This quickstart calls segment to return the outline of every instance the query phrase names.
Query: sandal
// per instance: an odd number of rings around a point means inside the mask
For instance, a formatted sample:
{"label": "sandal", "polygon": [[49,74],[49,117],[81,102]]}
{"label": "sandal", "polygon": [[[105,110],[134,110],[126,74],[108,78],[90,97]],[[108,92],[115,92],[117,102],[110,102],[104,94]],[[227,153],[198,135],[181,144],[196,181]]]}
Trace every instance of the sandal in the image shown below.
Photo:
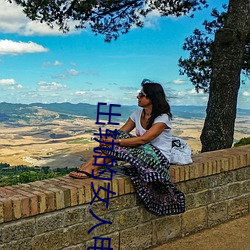
{"label": "sandal", "polygon": [[[77,169],[79,170],[77,170],[73,172],[69,173],[69,176],[76,179],[83,179],[92,178],[92,174],[89,173],[83,170]],[[85,176],[81,176],[73,174],[74,173],[80,173],[85,174]],[[99,174],[93,176],[95,176],[95,177],[99,176]]]}

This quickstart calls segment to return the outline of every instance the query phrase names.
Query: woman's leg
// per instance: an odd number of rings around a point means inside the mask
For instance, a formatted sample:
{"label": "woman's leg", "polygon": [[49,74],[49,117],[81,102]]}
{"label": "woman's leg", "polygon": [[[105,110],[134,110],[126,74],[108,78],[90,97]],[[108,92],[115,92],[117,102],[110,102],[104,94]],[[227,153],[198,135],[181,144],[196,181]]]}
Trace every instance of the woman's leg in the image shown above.
{"label": "woman's leg", "polygon": [[[100,166],[93,165],[94,161],[97,164],[104,164],[102,165],[107,164],[111,162],[111,159],[109,158],[101,158],[107,156],[103,153],[100,154],[94,153],[92,158],[91,158],[80,167],[79,170],[82,170],[88,173],[92,174],[92,170],[94,169],[94,175],[97,175],[98,173],[97,171]],[[86,174],[73,171],[75,172],[70,172],[70,176],[79,177],[79,178],[83,177],[87,177]],[[98,156],[100,157],[100,158],[96,157],[94,156]],[[104,162],[105,160],[105,163]]]}

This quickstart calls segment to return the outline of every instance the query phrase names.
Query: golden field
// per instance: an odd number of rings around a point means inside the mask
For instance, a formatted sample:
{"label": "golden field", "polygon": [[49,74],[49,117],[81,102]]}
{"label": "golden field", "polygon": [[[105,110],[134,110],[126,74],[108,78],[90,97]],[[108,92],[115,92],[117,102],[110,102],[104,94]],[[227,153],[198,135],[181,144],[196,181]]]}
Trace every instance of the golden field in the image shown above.
{"label": "golden field", "polygon": [[[85,160],[91,156],[93,148],[99,144],[92,140],[94,136],[93,133],[99,129],[94,120],[90,120],[79,117],[77,117],[72,120],[56,120],[53,122],[41,125],[35,123],[31,125],[20,124],[20,126],[11,126],[10,124],[0,123],[0,162],[9,164],[12,166],[16,165],[39,166],[64,167],[66,166],[71,167],[79,166]],[[173,121],[173,135],[180,137],[187,141],[194,153],[199,152],[201,145],[199,138],[203,125],[204,119],[189,119],[175,118]],[[234,139],[238,140],[244,137],[250,137],[250,117],[243,116],[237,118],[235,129]],[[62,138],[51,138],[51,134],[62,135]],[[118,129],[122,123],[118,126],[111,126],[106,128],[114,129]],[[85,131],[92,131],[91,133]]]}

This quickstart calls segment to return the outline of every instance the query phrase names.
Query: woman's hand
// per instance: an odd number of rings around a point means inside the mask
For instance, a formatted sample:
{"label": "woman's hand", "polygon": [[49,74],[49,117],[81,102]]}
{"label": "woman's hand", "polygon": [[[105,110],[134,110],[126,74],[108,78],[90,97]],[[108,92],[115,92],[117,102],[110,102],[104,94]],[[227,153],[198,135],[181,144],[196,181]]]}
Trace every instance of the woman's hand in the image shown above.
{"label": "woman's hand", "polygon": [[[109,147],[110,144],[108,144],[108,143],[113,143],[112,142],[114,139],[111,137],[106,137],[108,138],[103,138],[99,140],[103,142],[100,143],[100,147]],[[107,142],[108,142],[107,144],[106,142]]]}

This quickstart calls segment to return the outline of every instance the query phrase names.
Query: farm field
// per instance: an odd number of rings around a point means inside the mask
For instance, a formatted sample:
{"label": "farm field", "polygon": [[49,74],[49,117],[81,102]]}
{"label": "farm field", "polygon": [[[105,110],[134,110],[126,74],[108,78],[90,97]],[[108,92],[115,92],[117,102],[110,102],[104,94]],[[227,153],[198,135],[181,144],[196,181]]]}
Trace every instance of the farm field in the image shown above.
{"label": "farm field", "polygon": [[[93,148],[98,145],[92,138],[96,137],[92,134],[99,129],[94,120],[78,117],[69,120],[57,119],[53,121],[44,122],[42,126],[36,122],[26,125],[21,123],[20,126],[3,123],[5,122],[0,123],[0,162],[9,164],[12,166],[17,165],[38,166],[63,167],[76,167],[82,164],[86,159],[92,155]],[[178,117],[173,120],[173,134],[186,140],[192,149],[194,153],[198,153],[201,148],[201,144],[199,138],[203,125],[204,119],[191,119]],[[235,130],[235,141],[250,136],[250,117],[243,116],[237,118]],[[109,126],[108,129],[118,129],[122,124],[121,122],[119,126]]]}

